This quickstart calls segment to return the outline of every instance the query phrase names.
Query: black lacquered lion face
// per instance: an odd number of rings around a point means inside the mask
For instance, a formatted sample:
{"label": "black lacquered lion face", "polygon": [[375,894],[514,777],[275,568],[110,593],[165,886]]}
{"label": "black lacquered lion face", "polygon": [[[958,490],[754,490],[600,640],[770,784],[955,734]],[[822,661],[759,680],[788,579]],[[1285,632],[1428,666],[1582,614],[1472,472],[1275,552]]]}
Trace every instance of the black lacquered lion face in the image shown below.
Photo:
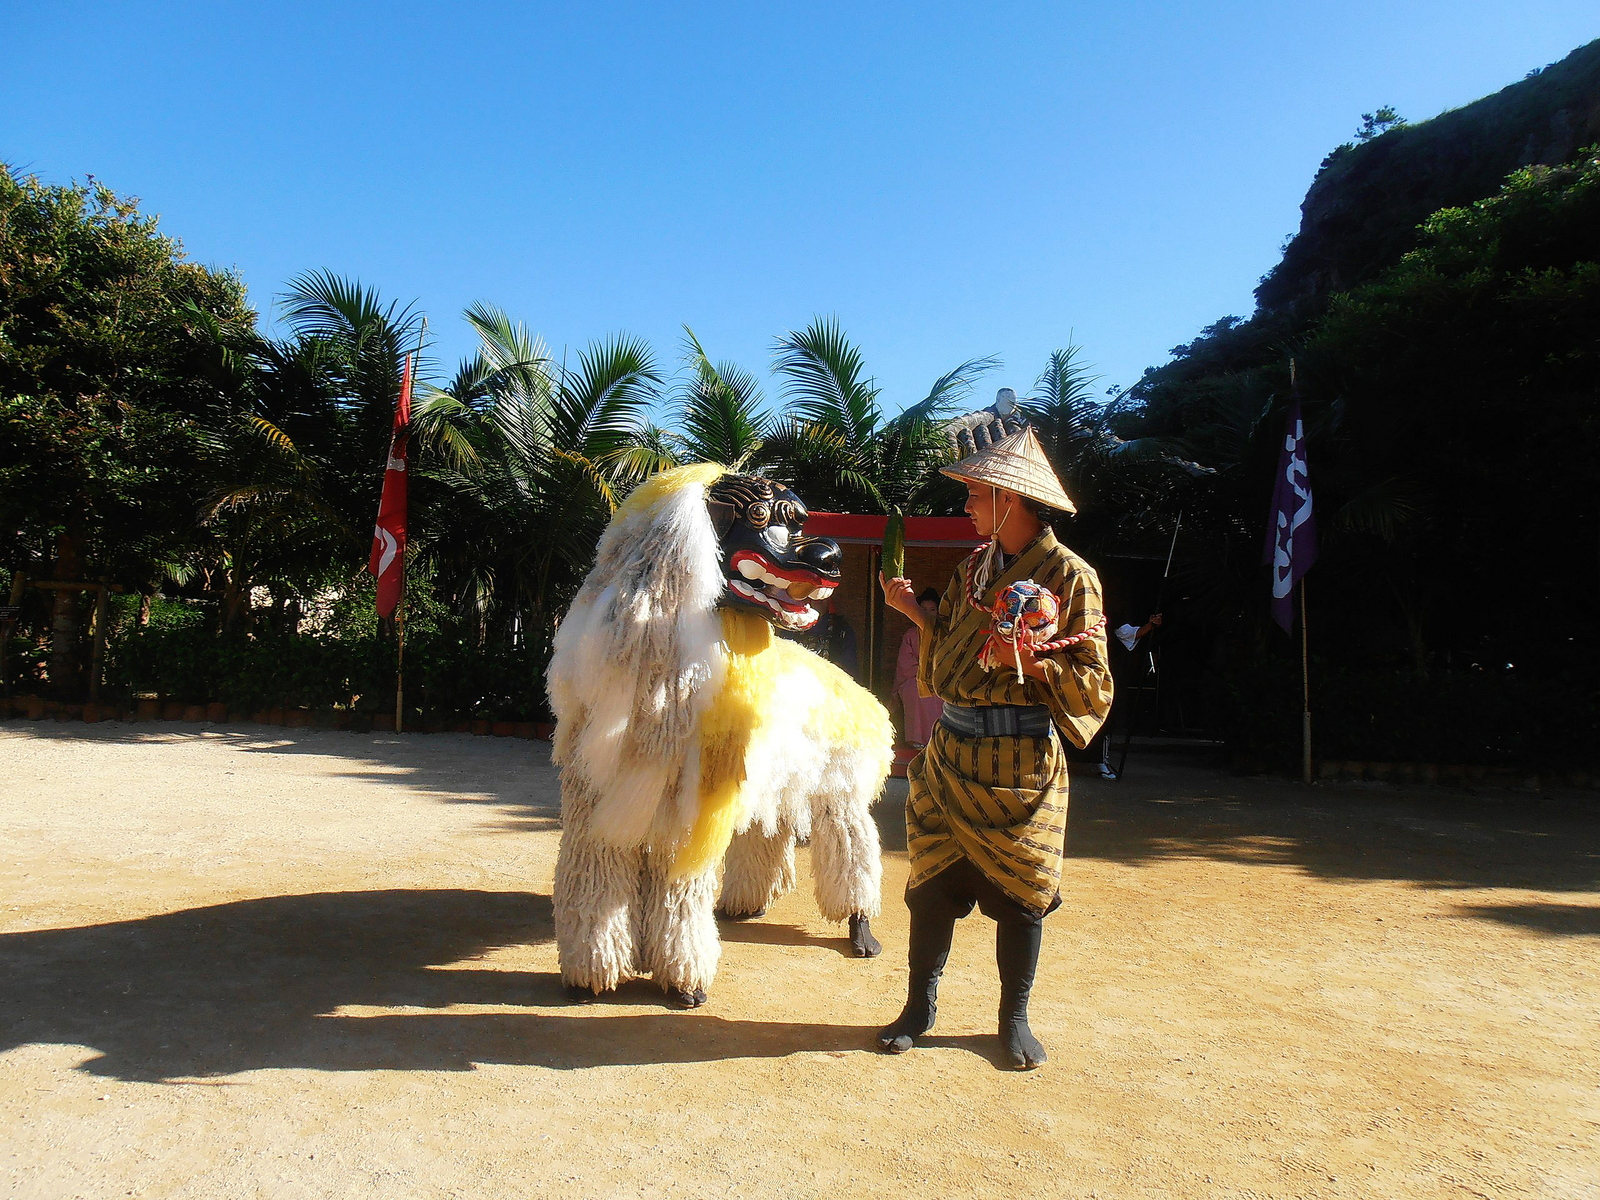
{"label": "black lacquered lion face", "polygon": [[719,537],[726,588],[722,603],[755,611],[780,628],[797,631],[809,628],[819,617],[814,604],[825,600],[840,583],[841,551],[832,539],[804,536],[801,531],[809,513],[797,496],[785,486],[759,476],[725,475],[708,489],[707,506]]}

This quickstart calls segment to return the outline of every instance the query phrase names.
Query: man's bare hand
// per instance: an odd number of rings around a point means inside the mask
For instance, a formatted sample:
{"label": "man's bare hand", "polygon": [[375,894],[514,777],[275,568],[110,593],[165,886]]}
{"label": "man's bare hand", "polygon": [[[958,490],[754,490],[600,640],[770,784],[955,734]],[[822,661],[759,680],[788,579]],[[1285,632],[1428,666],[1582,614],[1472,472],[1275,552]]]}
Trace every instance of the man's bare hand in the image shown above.
{"label": "man's bare hand", "polygon": [[880,571],[879,579],[887,605],[903,615],[920,629],[926,631],[933,621],[917,602],[915,590],[911,582],[903,577],[885,578]]}

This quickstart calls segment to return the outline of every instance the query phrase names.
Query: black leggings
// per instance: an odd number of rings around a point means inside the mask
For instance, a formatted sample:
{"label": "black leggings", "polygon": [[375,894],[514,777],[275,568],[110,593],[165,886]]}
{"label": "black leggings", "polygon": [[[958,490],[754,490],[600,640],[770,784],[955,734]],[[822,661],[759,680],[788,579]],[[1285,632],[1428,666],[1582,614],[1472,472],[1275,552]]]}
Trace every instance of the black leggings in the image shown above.
{"label": "black leggings", "polygon": [[1044,914],[1034,914],[1008,897],[964,856],[905,895],[910,915],[908,1012],[914,1024],[924,1019],[931,1024],[938,984],[950,950],[955,922],[969,915],[975,906],[996,923],[996,958],[1000,983],[1000,1020],[1003,1027],[1020,1023],[1024,1027],[1041,944],[1043,917],[1060,905],[1059,893]]}
{"label": "black leggings", "polygon": [[906,892],[905,901],[914,918],[920,913],[931,918],[953,921],[967,917],[976,906],[983,914],[1001,925],[1036,926],[1061,903],[1059,893],[1044,914],[1034,914],[1009,897],[969,859],[963,856],[920,885]]}

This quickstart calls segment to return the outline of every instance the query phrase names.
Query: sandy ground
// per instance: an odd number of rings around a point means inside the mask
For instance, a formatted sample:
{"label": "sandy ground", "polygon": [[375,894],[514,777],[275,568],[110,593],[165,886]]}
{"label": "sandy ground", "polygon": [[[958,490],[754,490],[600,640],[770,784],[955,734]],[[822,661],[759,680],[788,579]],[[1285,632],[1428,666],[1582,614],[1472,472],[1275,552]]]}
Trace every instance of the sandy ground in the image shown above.
{"label": "sandy ground", "polygon": [[871,1052],[872,1031],[897,1012],[906,978],[902,785],[885,800],[885,957],[853,961],[803,889],[755,924],[726,926],[723,968],[706,1009],[675,1013],[641,982],[601,1005],[567,1007],[558,988],[548,899],[557,838],[555,781],[546,745],[448,734],[411,738],[256,727],[0,725],[0,1195],[23,1197],[534,1197],[539,1196],[1600,1197],[1600,843],[1584,801],[1240,780],[1174,761],[1136,762],[1123,785],[1076,778],[1065,906],[1049,923],[1033,1022],[1052,1054],[1044,1070],[1023,1076],[997,1068],[992,927],[976,916],[959,926],[935,1038],[903,1058]]}

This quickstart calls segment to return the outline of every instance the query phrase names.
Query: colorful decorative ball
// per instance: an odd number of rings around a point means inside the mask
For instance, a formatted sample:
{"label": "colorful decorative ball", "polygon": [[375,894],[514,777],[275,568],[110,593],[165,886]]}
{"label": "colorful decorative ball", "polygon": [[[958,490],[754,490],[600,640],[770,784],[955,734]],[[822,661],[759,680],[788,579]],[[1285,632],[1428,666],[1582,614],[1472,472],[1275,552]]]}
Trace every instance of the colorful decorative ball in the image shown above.
{"label": "colorful decorative ball", "polygon": [[994,634],[1001,640],[1034,646],[1049,641],[1056,631],[1059,620],[1059,601],[1052,592],[1031,580],[1022,580],[1007,586],[1000,592],[992,610]]}
{"label": "colorful decorative ball", "polygon": [[1031,580],[1022,580],[1001,589],[991,610],[991,631],[980,657],[983,665],[990,670],[1011,664],[1015,652],[1007,649],[1018,644],[1038,649],[1050,642],[1058,629],[1060,606],[1057,597],[1047,589]]}

